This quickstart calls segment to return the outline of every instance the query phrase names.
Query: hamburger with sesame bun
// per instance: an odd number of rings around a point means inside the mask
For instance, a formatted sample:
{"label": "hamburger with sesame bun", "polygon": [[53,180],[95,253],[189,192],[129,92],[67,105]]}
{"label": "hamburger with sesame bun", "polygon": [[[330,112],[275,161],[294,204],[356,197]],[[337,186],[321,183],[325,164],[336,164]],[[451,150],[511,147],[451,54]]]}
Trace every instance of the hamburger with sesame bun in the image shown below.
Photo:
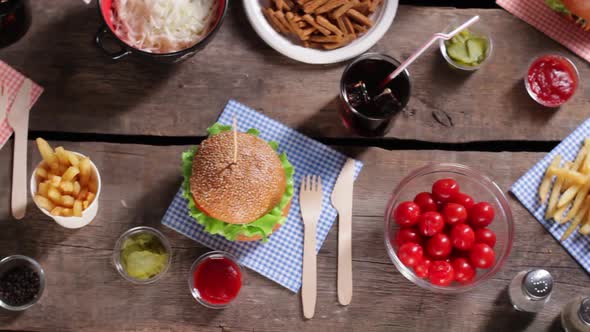
{"label": "hamburger with sesame bun", "polygon": [[[251,129],[245,133],[238,132],[235,137],[231,126],[225,126],[217,123],[208,129],[209,136],[201,145],[183,153],[183,171],[184,181],[182,187],[183,195],[187,200],[189,214],[211,234],[222,236],[231,241],[264,241],[286,221],[293,195],[293,180],[294,168],[289,162],[285,153],[277,154],[278,144],[275,142],[267,142],[258,137],[258,130]],[[237,154],[235,147],[237,141]]]}
{"label": "hamburger with sesame bun", "polygon": [[560,13],[569,19],[573,21],[585,30],[588,31],[590,30],[590,0],[546,0],[547,5],[555,11]]}

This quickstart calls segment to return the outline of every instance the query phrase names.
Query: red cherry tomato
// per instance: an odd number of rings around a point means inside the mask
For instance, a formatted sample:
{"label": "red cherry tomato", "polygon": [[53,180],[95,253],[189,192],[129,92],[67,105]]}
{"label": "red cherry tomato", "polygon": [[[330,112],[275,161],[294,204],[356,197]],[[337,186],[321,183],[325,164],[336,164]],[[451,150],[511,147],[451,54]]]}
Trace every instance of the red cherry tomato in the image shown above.
{"label": "red cherry tomato", "polygon": [[419,219],[418,226],[419,231],[421,235],[428,236],[432,236],[442,231],[445,225],[444,220],[441,214],[437,212],[430,211],[421,215]]}
{"label": "red cherry tomato", "polygon": [[462,205],[468,210],[472,207],[475,203],[472,197],[464,193],[459,192],[458,194],[453,195],[449,201],[449,202],[456,203]]}
{"label": "red cherry tomato", "polygon": [[482,243],[476,243],[470,251],[470,260],[474,267],[479,268],[485,269],[490,268],[494,264],[495,260],[495,254],[493,249],[489,245]]}
{"label": "red cherry tomato", "polygon": [[447,224],[453,225],[466,222],[468,216],[466,208],[462,205],[455,203],[447,203],[442,210],[442,214]]}
{"label": "red cherry tomato", "polygon": [[421,262],[423,258],[423,250],[421,246],[415,243],[408,242],[402,245],[399,249],[397,254],[401,262],[408,267],[412,267]]}
{"label": "red cherry tomato", "polygon": [[493,248],[495,246],[496,242],[496,236],[494,232],[491,229],[487,228],[480,228],[475,231],[476,244],[477,243],[484,243],[488,245]]}
{"label": "red cherry tomato", "polygon": [[450,238],[445,234],[441,233],[437,233],[431,238],[426,242],[426,253],[428,257],[437,260],[443,260],[447,258],[450,254],[452,250],[452,246]]}
{"label": "red cherry tomato", "polygon": [[456,248],[462,250],[468,250],[472,248],[476,241],[475,233],[472,228],[465,224],[458,224],[453,227],[450,233],[452,245]]}
{"label": "red cherry tomato", "polygon": [[469,211],[469,221],[471,225],[475,228],[482,228],[487,226],[493,221],[495,214],[493,207],[489,203],[485,202],[481,202],[474,205]]}
{"label": "red cherry tomato", "polygon": [[414,271],[416,276],[420,278],[425,278],[428,276],[429,268],[431,264],[430,260],[426,258],[425,257],[422,261],[414,266]]}
{"label": "red cherry tomato", "polygon": [[417,223],[420,216],[420,210],[419,206],[415,203],[410,201],[406,201],[399,204],[394,213],[394,219],[396,223],[403,227],[408,227],[413,225]]}
{"label": "red cherry tomato", "polygon": [[438,206],[436,202],[430,193],[426,192],[422,192],[418,194],[414,197],[414,202],[419,206],[422,213],[430,211],[436,211],[438,210]]}
{"label": "red cherry tomato", "polygon": [[395,238],[395,243],[398,247],[408,242],[412,242],[417,244],[422,245],[423,241],[422,237],[415,228],[402,228],[396,233]]}
{"label": "red cherry tomato", "polygon": [[447,202],[455,195],[459,192],[459,185],[455,180],[451,179],[442,179],[435,182],[432,187],[432,193],[434,198],[442,202]]}
{"label": "red cherry tomato", "polygon": [[467,259],[463,258],[455,258],[451,264],[453,268],[455,275],[455,280],[460,283],[468,283],[472,281],[475,276],[476,272]]}
{"label": "red cherry tomato", "polygon": [[442,286],[446,286],[450,284],[455,278],[454,274],[454,270],[451,264],[445,261],[435,261],[430,264],[429,271],[429,279],[431,283],[437,285]]}

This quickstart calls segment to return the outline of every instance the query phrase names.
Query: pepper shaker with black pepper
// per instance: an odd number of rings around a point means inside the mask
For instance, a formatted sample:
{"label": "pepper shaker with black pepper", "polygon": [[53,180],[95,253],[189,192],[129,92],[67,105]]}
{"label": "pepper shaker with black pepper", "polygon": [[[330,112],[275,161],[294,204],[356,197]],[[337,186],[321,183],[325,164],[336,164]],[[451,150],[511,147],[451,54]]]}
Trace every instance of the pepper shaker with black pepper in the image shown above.
{"label": "pepper shaker with black pepper", "polygon": [[566,332],[590,332],[590,297],[578,296],[573,300],[568,303],[563,309],[561,313],[561,320],[562,326]]}

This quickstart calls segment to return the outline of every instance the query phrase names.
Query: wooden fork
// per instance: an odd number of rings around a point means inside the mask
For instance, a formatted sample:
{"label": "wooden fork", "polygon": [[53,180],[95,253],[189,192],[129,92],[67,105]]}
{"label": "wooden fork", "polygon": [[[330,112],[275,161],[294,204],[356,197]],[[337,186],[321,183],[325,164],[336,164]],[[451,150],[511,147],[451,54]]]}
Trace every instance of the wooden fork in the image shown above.
{"label": "wooden fork", "polygon": [[313,175],[307,175],[302,178],[299,195],[300,206],[304,227],[304,246],[303,267],[302,290],[302,300],[304,317],[308,319],[313,318],[315,310],[317,293],[317,267],[316,244],[316,235],[317,225],[322,209],[323,192],[322,191],[322,181],[321,177]]}

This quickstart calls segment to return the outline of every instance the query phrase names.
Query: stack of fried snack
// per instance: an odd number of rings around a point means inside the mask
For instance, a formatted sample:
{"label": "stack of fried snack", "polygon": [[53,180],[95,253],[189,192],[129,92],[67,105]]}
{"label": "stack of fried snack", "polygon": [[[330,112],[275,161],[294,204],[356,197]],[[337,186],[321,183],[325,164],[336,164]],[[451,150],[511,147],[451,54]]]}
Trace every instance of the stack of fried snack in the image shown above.
{"label": "stack of fried snack", "polygon": [[[586,138],[581,149],[573,162],[567,161],[561,166],[562,156],[558,154],[550,164],[547,170],[539,188],[539,199],[543,204],[547,203],[547,207],[545,217],[548,220],[553,218],[557,223],[562,224],[572,221],[568,228],[561,238],[562,241],[566,239],[581,225],[579,232],[584,235],[590,235],[590,138]],[[555,176],[555,180],[551,189],[552,180]]]}
{"label": "stack of fried snack", "polygon": [[373,23],[369,16],[377,10],[383,0],[271,0],[270,8],[264,8],[263,12],[267,19],[276,31],[285,35],[292,35],[301,42],[304,47],[309,47],[329,50],[339,48],[348,44],[372,27]]}
{"label": "stack of fried snack", "polygon": [[78,155],[61,147],[53,149],[43,138],[37,138],[36,141],[39,151],[43,159],[40,165],[35,171],[37,186],[37,191],[35,194],[34,199],[39,206],[56,216],[71,217],[82,217],[82,212],[88,208],[95,198],[98,190],[98,183],[97,176],[94,172],[89,158]]}

